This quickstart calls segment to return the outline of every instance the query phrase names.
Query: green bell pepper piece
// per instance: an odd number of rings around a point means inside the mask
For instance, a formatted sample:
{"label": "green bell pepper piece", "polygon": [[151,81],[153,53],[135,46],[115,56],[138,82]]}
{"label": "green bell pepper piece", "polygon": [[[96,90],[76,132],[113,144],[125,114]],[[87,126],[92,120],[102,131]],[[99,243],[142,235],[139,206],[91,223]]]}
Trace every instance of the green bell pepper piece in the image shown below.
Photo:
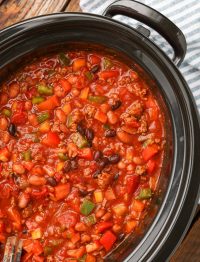
{"label": "green bell pepper piece", "polygon": [[32,100],[32,104],[38,104],[44,101],[45,99],[45,98],[38,96],[37,97],[33,97]]}
{"label": "green bell pepper piece", "polygon": [[53,89],[49,87],[45,86],[41,84],[37,86],[38,93],[42,95],[52,95],[53,93]]}
{"label": "green bell pepper piece", "polygon": [[95,204],[89,200],[85,199],[82,204],[80,210],[82,214],[86,216],[90,214],[93,210],[95,208]]}
{"label": "green bell pepper piece", "polygon": [[88,142],[80,133],[76,132],[77,133],[72,134],[72,139],[75,144],[80,148],[83,148],[88,146]]}
{"label": "green bell pepper piece", "polygon": [[107,97],[103,96],[89,96],[88,99],[91,103],[92,102],[96,103],[101,104],[107,101]]}
{"label": "green bell pepper piece", "polygon": [[25,161],[30,161],[31,159],[31,152],[32,151],[28,150],[22,153],[22,154]]}
{"label": "green bell pepper piece", "polygon": [[48,120],[50,116],[48,112],[44,112],[46,113],[43,113],[37,116],[37,119],[39,123],[41,123],[47,120],[47,118]]}
{"label": "green bell pepper piece", "polygon": [[2,114],[8,117],[10,117],[12,113],[10,109],[5,108],[2,110]]}
{"label": "green bell pepper piece", "polygon": [[65,66],[69,66],[70,64],[70,60],[64,53],[60,53],[59,56],[59,60],[61,65]]}
{"label": "green bell pepper piece", "polygon": [[139,195],[138,194],[137,199],[142,200],[151,198],[152,194],[152,192],[150,188],[143,188],[142,190],[141,188]]}

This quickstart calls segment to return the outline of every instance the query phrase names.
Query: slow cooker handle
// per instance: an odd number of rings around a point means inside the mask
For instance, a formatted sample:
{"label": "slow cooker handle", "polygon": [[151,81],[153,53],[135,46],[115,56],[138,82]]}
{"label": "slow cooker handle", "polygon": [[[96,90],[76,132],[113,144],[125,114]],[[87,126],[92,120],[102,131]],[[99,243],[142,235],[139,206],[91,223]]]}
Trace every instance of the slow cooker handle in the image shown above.
{"label": "slow cooker handle", "polygon": [[175,65],[180,66],[184,58],[186,53],[187,45],[185,37],[181,30],[172,22],[166,17],[157,11],[148,6],[145,5],[136,1],[130,0],[120,0],[113,3],[107,7],[103,14],[104,16],[111,17],[115,15],[124,15],[135,19],[149,26],[155,30],[166,39],[173,49],[174,51],[173,61]]}

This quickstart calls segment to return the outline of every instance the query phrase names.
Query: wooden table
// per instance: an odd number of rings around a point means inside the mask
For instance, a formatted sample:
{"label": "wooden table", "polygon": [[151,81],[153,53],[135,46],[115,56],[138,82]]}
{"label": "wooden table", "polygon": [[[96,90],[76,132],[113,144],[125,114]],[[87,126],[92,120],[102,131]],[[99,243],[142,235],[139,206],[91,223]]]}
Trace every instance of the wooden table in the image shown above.
{"label": "wooden table", "polygon": [[[0,0],[0,29],[1,29],[12,24],[28,18],[40,15],[59,12],[64,12],[81,11],[78,0]],[[200,214],[199,209],[190,228],[190,229],[181,245],[179,247],[176,252],[173,256],[171,260],[173,262],[200,262]],[[99,0],[100,3],[103,0]],[[164,259],[160,262],[164,262]]]}

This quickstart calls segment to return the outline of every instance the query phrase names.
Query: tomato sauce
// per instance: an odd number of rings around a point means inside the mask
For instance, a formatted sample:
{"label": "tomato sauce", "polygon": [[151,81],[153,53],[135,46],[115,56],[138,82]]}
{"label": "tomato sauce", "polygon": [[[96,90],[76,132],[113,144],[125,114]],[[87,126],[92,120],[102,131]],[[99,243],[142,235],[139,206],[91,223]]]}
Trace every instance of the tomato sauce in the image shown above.
{"label": "tomato sauce", "polygon": [[126,65],[114,56],[86,51],[70,51],[37,59],[22,68],[1,85],[0,103],[0,242],[4,245],[8,236],[17,235],[23,240],[23,261],[84,261],[89,262],[102,261],[105,255],[120,243],[124,238],[138,227],[144,218],[151,200],[156,191],[156,187],[163,161],[164,145],[165,141],[164,116],[158,103],[142,73]]}

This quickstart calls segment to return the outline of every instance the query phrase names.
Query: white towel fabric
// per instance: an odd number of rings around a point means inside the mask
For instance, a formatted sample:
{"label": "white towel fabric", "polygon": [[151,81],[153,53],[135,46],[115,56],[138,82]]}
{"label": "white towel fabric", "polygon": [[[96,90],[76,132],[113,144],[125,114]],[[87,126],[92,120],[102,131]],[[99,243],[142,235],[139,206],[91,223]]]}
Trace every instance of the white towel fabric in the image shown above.
{"label": "white towel fabric", "polygon": [[[137,0],[157,10],[163,14],[176,24],[183,32],[186,38],[187,44],[187,51],[186,56],[180,67],[180,70],[184,76],[192,92],[198,107],[200,113],[200,0]],[[87,12],[93,13],[100,14],[104,11],[107,6],[117,0],[80,0],[80,6],[82,11]],[[173,53],[171,48],[165,40],[159,35],[154,31],[150,29],[151,33],[150,38],[171,57]],[[135,27],[137,23],[135,20],[122,16],[116,16],[116,18],[123,22]]]}

